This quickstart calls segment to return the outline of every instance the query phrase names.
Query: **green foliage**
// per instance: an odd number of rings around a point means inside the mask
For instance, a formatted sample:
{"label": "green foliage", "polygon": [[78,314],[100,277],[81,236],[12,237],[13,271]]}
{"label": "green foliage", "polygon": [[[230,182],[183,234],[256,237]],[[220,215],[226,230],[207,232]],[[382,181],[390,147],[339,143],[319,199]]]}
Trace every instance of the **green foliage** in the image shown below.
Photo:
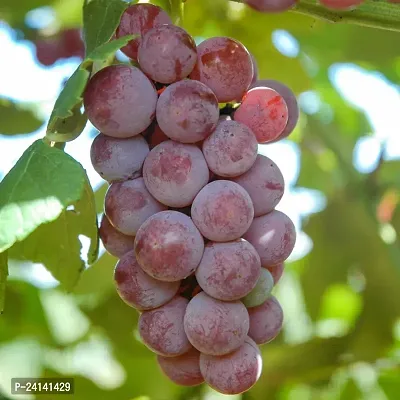
{"label": "green foliage", "polygon": [[3,311],[5,298],[5,294],[6,282],[8,274],[8,253],[6,252],[2,252],[4,253],[0,253],[0,315]]}

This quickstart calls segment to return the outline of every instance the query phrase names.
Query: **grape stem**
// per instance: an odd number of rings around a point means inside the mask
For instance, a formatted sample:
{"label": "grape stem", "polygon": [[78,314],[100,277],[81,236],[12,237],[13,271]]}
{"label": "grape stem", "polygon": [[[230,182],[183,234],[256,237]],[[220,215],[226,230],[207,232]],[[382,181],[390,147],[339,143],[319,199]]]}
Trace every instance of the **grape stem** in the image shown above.
{"label": "grape stem", "polygon": [[[296,6],[290,12],[307,15],[313,18],[333,23],[341,23],[354,24],[362,26],[394,31],[400,31],[400,6],[397,4],[390,3],[385,0],[367,0],[355,9],[350,11],[342,11],[330,10],[322,5],[317,4],[316,0],[299,0]],[[243,3],[243,0],[230,0]]]}
{"label": "grape stem", "polygon": [[169,0],[170,4],[170,16],[174,24],[178,26],[181,26],[183,22],[183,7],[184,1],[182,0]]}

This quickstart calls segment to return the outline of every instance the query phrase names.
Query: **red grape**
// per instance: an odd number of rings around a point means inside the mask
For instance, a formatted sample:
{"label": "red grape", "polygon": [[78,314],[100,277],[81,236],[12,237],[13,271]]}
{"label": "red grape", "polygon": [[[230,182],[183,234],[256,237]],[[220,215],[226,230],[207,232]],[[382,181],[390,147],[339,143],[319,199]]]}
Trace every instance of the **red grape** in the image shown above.
{"label": "red grape", "polygon": [[157,93],[153,84],[138,68],[126,65],[112,65],[102,69],[92,77],[87,86],[84,95],[84,104],[86,113],[91,123],[100,131],[106,135],[119,138],[125,138],[135,136],[145,130],[150,124],[154,118],[157,99]]}
{"label": "red grape", "polygon": [[196,63],[197,57],[196,45],[192,37],[186,31],[179,27],[172,25],[162,25],[151,29],[143,36],[138,51],[138,58],[139,64],[144,73],[150,77],[154,81],[167,84],[183,79],[191,73]]}
{"label": "red grape", "polygon": [[278,335],[282,328],[283,322],[283,311],[278,301],[274,296],[270,296],[264,303],[259,306],[247,309],[250,317],[250,328],[248,334],[257,344],[262,344],[270,342]]}
{"label": "red grape", "polygon": [[186,308],[188,304],[188,300],[179,296],[175,296],[172,300],[160,307],[153,310],[143,312],[140,316],[138,326],[140,336],[147,347],[157,354],[170,357],[181,355],[189,351],[192,347],[185,333],[183,322]]}
{"label": "red grape", "polygon": [[205,85],[198,81],[184,80],[173,84],[163,91],[158,100],[156,110],[156,116],[158,124],[165,134],[172,139],[182,143],[194,143],[205,139],[215,128],[217,124],[219,116],[218,102],[213,92]]}
{"label": "red grape", "polygon": [[263,266],[275,265],[286,260],[291,253],[294,247],[296,239],[296,231],[293,223],[288,216],[281,212],[276,210],[275,210],[270,213],[256,218],[255,217],[249,229],[243,237],[252,244],[260,255],[262,267]]}
{"label": "red grape", "polygon": [[272,211],[280,201],[284,193],[284,178],[279,168],[272,160],[265,156],[258,154],[255,162],[249,170],[242,175],[233,179],[232,180],[244,188],[251,197],[254,208],[254,214],[256,218]]}
{"label": "red grape", "polygon": [[198,80],[210,87],[215,94],[220,103],[233,101],[237,99],[241,99],[249,87],[252,81],[254,72],[251,56],[245,47],[239,42],[233,39],[226,37],[213,37],[202,42],[197,48],[198,56],[197,64],[190,76],[191,79]]}
{"label": "red grape", "polygon": [[258,148],[257,139],[251,130],[245,125],[235,121],[229,120],[224,121],[220,121],[214,131],[203,143],[202,150],[207,163],[210,170],[219,176],[224,177],[234,177],[242,174],[249,170],[256,160]]}
{"label": "red grape", "polygon": [[232,395],[239,394],[248,390],[257,382],[261,374],[262,368],[262,359],[260,351],[256,343],[251,338],[246,337],[244,342],[239,349],[229,354],[222,356],[200,354],[200,370],[207,384],[220,393]]}
{"label": "red grape", "polygon": [[258,11],[262,12],[273,13],[277,13],[289,10],[291,8],[296,4],[297,0],[244,0],[243,2],[250,6],[252,8]]}
{"label": "red grape", "polygon": [[109,182],[120,181],[137,178],[141,175],[141,170],[145,159],[149,151],[149,147],[145,139],[140,135],[131,138],[121,139],[99,134],[94,140],[91,146],[90,154],[93,167],[101,177]]}
{"label": "red grape", "polygon": [[150,310],[161,306],[171,300],[178,291],[181,282],[163,282],[155,279],[146,274],[138,264],[133,250],[123,256],[116,265],[114,272],[114,281],[119,295],[126,304],[139,310]]}
{"label": "red grape", "polygon": [[115,228],[111,224],[106,216],[107,215],[103,215],[101,221],[99,229],[99,235],[101,239],[106,250],[112,255],[118,258],[120,258],[125,254],[130,251],[134,248],[134,237],[126,235],[120,232]]}
{"label": "red grape", "polygon": [[157,279],[168,281],[177,281],[186,278],[194,272],[201,260],[204,249],[204,240],[190,218],[183,214],[176,211],[163,211],[152,216],[143,224],[137,233],[135,240],[135,249],[138,261],[144,270],[150,275]]}
{"label": "red grape", "polygon": [[105,197],[105,213],[113,226],[121,232],[127,235],[135,235],[142,224],[152,215],[167,209],[167,207],[160,203],[151,196],[144,183],[143,177],[137,179],[120,182],[116,182],[110,185]]}
{"label": "red grape", "polygon": [[237,300],[245,296],[254,289],[261,273],[261,262],[258,254],[252,245],[244,239],[226,243],[219,243],[209,242],[205,247],[203,257],[196,271],[196,277],[199,284],[204,291],[210,296],[217,299],[227,301]]}
{"label": "red grape", "polygon": [[205,292],[201,292],[192,299],[187,307],[184,319],[184,328],[189,340],[196,349],[205,354],[221,355],[229,353],[240,347],[243,343],[248,332],[249,322],[248,313],[244,305],[240,301],[224,302],[208,296]]}
{"label": "red grape", "polygon": [[192,205],[191,214],[193,221],[202,234],[209,240],[220,242],[224,242],[234,240],[239,238],[247,231],[251,224],[254,216],[254,211],[251,199],[247,192],[240,186],[233,182],[223,180],[219,180],[207,184],[198,194],[194,200]]}
{"label": "red grape", "polygon": [[234,116],[234,120],[243,123],[252,130],[260,144],[269,142],[277,138],[284,130],[288,121],[288,108],[282,96],[274,90],[264,87],[257,87],[248,91],[244,97],[241,104],[235,112]]}
{"label": "red grape", "polygon": [[120,24],[116,32],[116,39],[128,35],[138,35],[140,36],[132,40],[125,46],[121,49],[123,53],[132,59],[137,61],[138,50],[142,36],[148,31],[154,27],[160,26],[164,24],[172,24],[171,19],[165,11],[159,7],[151,4],[137,4],[130,6],[126,9],[121,18]]}
{"label": "red grape", "polygon": [[274,285],[274,281],[272,275],[267,269],[263,268],[261,270],[261,274],[254,288],[244,298],[240,299],[247,308],[251,307],[255,307],[260,305],[266,301],[270,295]]}
{"label": "red grape", "polygon": [[273,278],[274,282],[274,286],[275,285],[278,283],[282,276],[284,271],[284,263],[279,263],[279,264],[272,266],[266,266],[266,267],[271,274]]}
{"label": "red grape", "polygon": [[158,200],[164,204],[173,207],[184,207],[190,205],[197,194],[207,183],[209,179],[209,171],[203,155],[201,151],[197,146],[188,144],[183,144],[172,141],[166,141],[155,147],[149,154],[144,162],[143,171],[143,176],[147,187],[150,193]]}
{"label": "red grape", "polygon": [[191,349],[190,351],[182,355],[174,357],[157,356],[157,360],[160,367],[164,374],[173,382],[182,386],[195,386],[204,382],[204,378],[201,376],[199,357],[200,359],[200,353],[195,349]]}
{"label": "red grape", "polygon": [[267,87],[272,89],[279,93],[283,98],[288,108],[288,121],[286,126],[282,133],[277,137],[274,141],[280,140],[290,135],[295,128],[297,124],[299,117],[299,108],[296,96],[290,88],[282,83],[278,81],[274,80],[259,80],[251,85],[251,88],[260,87]]}

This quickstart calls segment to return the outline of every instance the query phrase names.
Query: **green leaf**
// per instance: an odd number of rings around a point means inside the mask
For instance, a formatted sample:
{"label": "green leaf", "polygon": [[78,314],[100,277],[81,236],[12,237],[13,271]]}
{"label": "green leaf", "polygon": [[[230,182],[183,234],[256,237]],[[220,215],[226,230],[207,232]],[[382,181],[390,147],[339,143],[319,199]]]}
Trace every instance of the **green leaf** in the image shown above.
{"label": "green leaf", "polygon": [[125,10],[130,4],[121,0],[93,0],[84,5],[83,13],[84,31],[84,35],[86,46],[86,51],[88,55],[97,48],[110,40],[118,26],[122,15]]}
{"label": "green leaf", "polygon": [[41,120],[35,115],[33,111],[27,108],[24,108],[24,106],[3,98],[0,98],[0,134],[7,135],[11,135],[29,133],[36,131],[42,126],[44,120]]}
{"label": "green leaf", "polygon": [[87,181],[86,173],[80,164],[71,157],[60,150],[47,146],[42,140],[38,140],[30,146],[0,184],[0,219],[2,223],[0,227],[0,252],[5,251],[17,242],[25,239],[37,228],[42,224],[53,221],[58,218],[66,207],[75,203],[82,197]]}
{"label": "green leaf", "polygon": [[5,295],[6,286],[6,282],[8,274],[8,253],[6,252],[2,252],[4,253],[0,253],[0,314],[2,314],[4,309]]}
{"label": "green leaf", "polygon": [[69,79],[59,96],[56,102],[49,121],[47,128],[46,136],[49,141],[60,142],[64,142],[73,140],[80,135],[86,125],[87,119],[86,115],[81,113],[81,109],[83,101],[83,94],[91,73],[94,62],[103,66],[108,64],[111,56],[120,48],[130,41],[134,36],[127,36],[108,43],[103,44],[94,50],[82,63]]}

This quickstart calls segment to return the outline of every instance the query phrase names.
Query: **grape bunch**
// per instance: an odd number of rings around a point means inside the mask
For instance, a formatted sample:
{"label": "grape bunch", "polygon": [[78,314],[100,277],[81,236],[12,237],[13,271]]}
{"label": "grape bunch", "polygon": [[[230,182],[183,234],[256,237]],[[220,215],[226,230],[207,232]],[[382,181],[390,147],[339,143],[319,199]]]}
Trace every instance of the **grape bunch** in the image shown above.
{"label": "grape bunch", "polygon": [[[292,8],[297,4],[297,0],[243,0],[243,2],[253,9],[261,12],[270,13],[278,13],[286,11]],[[364,3],[364,0],[319,0],[319,3],[329,9],[342,11],[351,10]],[[399,3],[400,0],[388,0],[388,2],[395,3]]]}
{"label": "grape bunch", "polygon": [[282,329],[283,313],[280,304],[271,293],[282,274],[285,261],[293,250],[296,238],[295,227],[287,215],[274,209],[284,194],[284,179],[277,165],[267,157],[258,153],[258,144],[276,141],[288,136],[295,127],[299,112],[294,94],[283,84],[270,80],[257,80],[256,62],[241,43],[228,37],[216,37],[205,40],[198,46],[186,31],[174,25],[167,14],[159,7],[149,4],[137,4],[129,7],[123,15],[115,36],[136,35],[122,50],[132,60],[130,64],[111,65],[100,70],[89,81],[84,94],[84,104],[89,120],[100,132],[91,145],[91,158],[94,168],[103,179],[109,182],[99,233],[106,250],[119,259],[113,272],[116,290],[123,301],[140,312],[138,328],[143,343],[156,354],[159,365],[164,374],[176,384],[190,386],[206,383],[221,393],[236,394],[250,389],[260,377],[262,364],[259,346],[274,339]]}

